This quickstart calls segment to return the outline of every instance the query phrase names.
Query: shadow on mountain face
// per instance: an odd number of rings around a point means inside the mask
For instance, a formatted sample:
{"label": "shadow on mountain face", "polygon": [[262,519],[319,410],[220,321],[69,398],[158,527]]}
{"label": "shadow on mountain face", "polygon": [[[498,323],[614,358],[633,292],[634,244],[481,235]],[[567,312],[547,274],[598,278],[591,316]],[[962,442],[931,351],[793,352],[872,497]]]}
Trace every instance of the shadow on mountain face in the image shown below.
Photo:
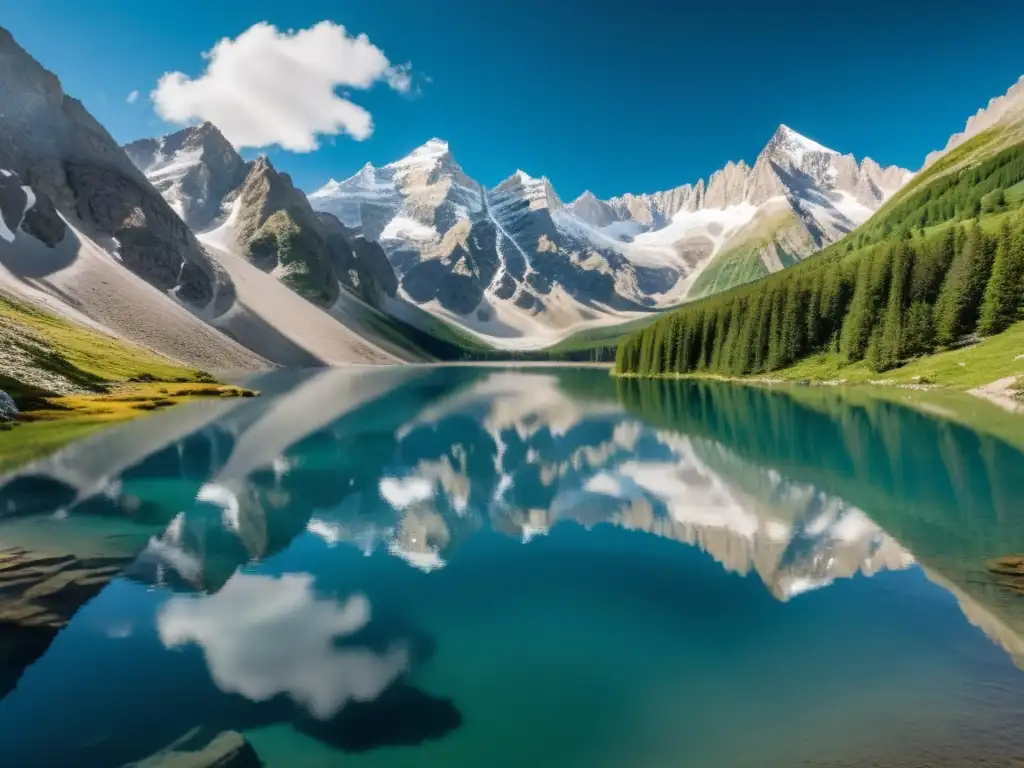
{"label": "shadow on mountain face", "polygon": [[238,302],[238,307],[240,311],[229,320],[225,320],[219,327],[222,332],[237,341],[243,338],[252,350],[263,357],[285,367],[294,368],[306,368],[324,366],[325,362],[315,355],[286,336],[242,303]]}
{"label": "shadow on mountain face", "polygon": [[53,274],[74,264],[79,257],[80,250],[83,246],[82,241],[75,232],[69,229],[63,240],[52,247],[29,235],[18,232],[16,243],[9,243],[0,237],[0,263],[18,279],[27,282],[48,277]]}

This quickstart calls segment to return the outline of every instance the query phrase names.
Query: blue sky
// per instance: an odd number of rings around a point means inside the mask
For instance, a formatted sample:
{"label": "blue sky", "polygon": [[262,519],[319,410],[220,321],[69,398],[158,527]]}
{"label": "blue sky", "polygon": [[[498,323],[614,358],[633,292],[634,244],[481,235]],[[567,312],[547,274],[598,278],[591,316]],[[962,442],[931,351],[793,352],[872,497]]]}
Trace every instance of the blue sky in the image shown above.
{"label": "blue sky", "polygon": [[[176,127],[158,117],[148,97],[165,71],[199,77],[208,64],[201,56],[224,37],[235,38],[259,21],[299,31],[326,19],[367,36],[392,65],[412,63],[412,88],[401,94],[382,81],[367,89],[349,88],[351,101],[373,114],[374,132],[362,142],[345,135],[321,139],[321,149],[303,154],[272,147],[264,150],[307,191],[355,172],[367,161],[383,165],[433,136],[445,138],[466,172],[492,186],[517,168],[550,178],[563,198],[570,199],[589,188],[601,197],[669,188],[704,177],[730,160],[752,160],[780,122],[834,149],[914,169],[988,99],[1005,91],[1024,71],[1020,32],[1024,27],[1024,3],[1017,0],[863,0],[841,3],[778,0],[774,2],[612,0],[319,0],[143,3],[126,0],[40,0],[6,5],[1,21],[26,49],[61,78],[66,91],[80,99],[119,141],[165,133]],[[133,89],[142,94],[133,105],[125,100]]]}

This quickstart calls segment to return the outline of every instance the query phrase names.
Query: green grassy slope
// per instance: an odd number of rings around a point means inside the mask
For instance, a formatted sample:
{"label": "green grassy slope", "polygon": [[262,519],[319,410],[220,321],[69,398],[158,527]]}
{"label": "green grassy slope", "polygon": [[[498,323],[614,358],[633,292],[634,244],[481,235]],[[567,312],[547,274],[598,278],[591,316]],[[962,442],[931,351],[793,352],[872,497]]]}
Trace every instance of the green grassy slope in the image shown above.
{"label": "green grassy slope", "polygon": [[881,373],[872,370],[866,362],[847,363],[839,353],[823,352],[810,356],[791,366],[772,373],[770,377],[788,381],[844,381],[850,383],[884,382],[898,384],[926,383],[956,389],[969,389],[982,386],[1001,378],[1024,376],[1024,320],[1002,333],[961,348],[946,350],[914,359],[903,365]]}
{"label": "green grassy slope", "polygon": [[148,350],[74,324],[6,294],[0,293],[0,389],[12,396],[22,413],[18,422],[0,424],[0,472],[43,455],[104,426],[200,397],[238,396],[251,393],[235,387],[222,387],[204,372],[185,368]]}
{"label": "green grassy slope", "polygon": [[769,274],[756,246],[750,246],[717,255],[700,274],[688,294],[695,299],[711,295],[738,285],[754,281]]}

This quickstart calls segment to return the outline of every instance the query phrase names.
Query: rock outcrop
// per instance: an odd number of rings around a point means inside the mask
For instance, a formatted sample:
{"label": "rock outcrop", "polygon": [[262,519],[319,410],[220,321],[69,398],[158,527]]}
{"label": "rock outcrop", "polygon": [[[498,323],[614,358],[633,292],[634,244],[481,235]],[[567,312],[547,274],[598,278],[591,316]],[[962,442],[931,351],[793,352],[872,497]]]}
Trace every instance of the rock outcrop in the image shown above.
{"label": "rock outcrop", "polygon": [[297,293],[312,302],[321,306],[329,306],[338,298],[339,284],[324,231],[304,195],[295,188],[287,174],[279,173],[265,156],[252,163],[241,187],[235,192],[232,207],[234,238],[241,254],[260,269],[274,274]]}
{"label": "rock outcrop", "polygon": [[19,410],[13,398],[7,393],[0,389],[0,422],[8,422],[17,418],[19,414]]}

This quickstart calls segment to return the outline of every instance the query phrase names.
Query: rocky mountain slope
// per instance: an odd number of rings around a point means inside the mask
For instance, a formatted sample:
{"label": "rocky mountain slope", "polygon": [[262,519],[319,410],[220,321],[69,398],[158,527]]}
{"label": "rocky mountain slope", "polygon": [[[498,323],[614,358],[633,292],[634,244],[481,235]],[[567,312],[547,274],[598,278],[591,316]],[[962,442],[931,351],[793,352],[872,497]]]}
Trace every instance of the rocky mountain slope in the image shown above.
{"label": "rocky mountain slope", "polygon": [[346,228],[331,214],[313,211],[303,193],[295,188],[288,174],[278,172],[265,156],[246,163],[215,126],[208,122],[155,139],[142,139],[124,146],[127,154],[192,230],[273,275],[312,303],[328,308],[337,301],[341,286],[375,305],[395,294],[398,282],[381,248]]}
{"label": "rocky mountain slope", "polygon": [[519,171],[489,190],[466,175],[443,140],[432,139],[406,157],[377,169],[369,164],[349,179],[330,182],[308,196],[315,209],[334,214],[344,225],[381,244],[400,277],[400,295],[504,347],[541,347],[581,327],[619,322],[623,316],[677,304],[682,300],[721,290],[782,268],[842,237],[865,219],[910,177],[910,172],[837,153],[781,125],[753,165],[732,162],[705,181],[649,195],[627,195],[602,202],[589,192],[566,205],[548,180]]}
{"label": "rocky mountain slope", "polygon": [[[391,356],[307,302],[289,305],[290,328],[277,317],[293,295],[277,299],[232,264],[225,266],[219,255],[208,252],[181,216],[194,223],[212,215],[205,195],[218,191],[221,178],[248,179],[213,131],[182,139],[175,156],[211,148],[207,175],[190,176],[162,153],[160,186],[171,200],[169,204],[99,123],[77,101],[64,94],[59,81],[0,28],[0,254],[0,289],[79,324],[141,345],[181,363],[212,371],[264,369],[274,363],[289,365],[394,361]],[[268,170],[253,182],[255,199],[272,199],[278,187],[303,205],[309,222],[319,229],[319,219],[285,177],[275,184]],[[254,236],[293,240],[291,229],[260,230],[274,211],[262,211],[255,219]],[[136,159],[152,151],[154,159],[163,149],[145,144],[132,147]],[[321,241],[322,268],[331,271],[326,245]],[[337,281],[328,281],[328,289],[337,294]]]}
{"label": "rocky mountain slope", "polygon": [[1024,75],[1016,83],[1009,88],[1005,94],[991,99],[986,107],[982,108],[967,120],[963,131],[952,135],[943,149],[932,152],[926,156],[923,168],[927,168],[942,157],[969,140],[992,128],[1000,127],[1024,129]]}
{"label": "rocky mountain slope", "polygon": [[248,166],[215,126],[209,122],[159,138],[142,139],[128,144],[122,147],[134,165],[141,170],[192,231],[204,232],[221,214],[221,204],[224,198],[243,183],[249,171]]}
{"label": "rocky mountain slope", "polygon": [[256,369],[269,363],[208,325],[200,317],[214,317],[228,310],[236,301],[235,287],[225,272],[208,257],[192,233],[83,106],[64,93],[57,78],[20,47],[6,30],[0,28],[0,215],[0,288],[85,326],[137,342],[172,359],[207,369]]}
{"label": "rocky mountain slope", "polygon": [[67,229],[57,218],[69,219],[93,237],[108,238],[115,256],[124,266],[161,290],[174,291],[179,299],[191,305],[215,310],[228,305],[233,298],[230,283],[207,257],[188,228],[131,163],[104,128],[77,101],[63,93],[58,79],[29,56],[5,30],[0,29],[0,99],[4,105],[0,131],[0,166],[31,189],[29,232],[51,249],[63,240]]}

